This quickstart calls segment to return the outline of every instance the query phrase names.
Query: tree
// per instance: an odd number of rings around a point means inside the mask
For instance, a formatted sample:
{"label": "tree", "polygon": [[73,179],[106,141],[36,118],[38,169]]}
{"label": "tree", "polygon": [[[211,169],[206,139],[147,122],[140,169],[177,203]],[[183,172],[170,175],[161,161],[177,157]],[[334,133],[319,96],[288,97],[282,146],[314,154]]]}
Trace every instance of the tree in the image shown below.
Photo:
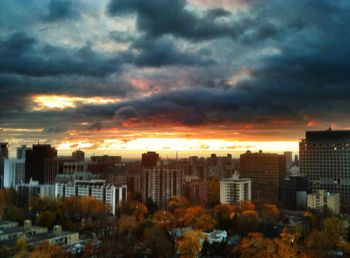
{"label": "tree", "polygon": [[277,223],[279,220],[280,216],[280,212],[277,206],[273,204],[264,204],[262,209],[261,216],[264,221]]}
{"label": "tree", "polygon": [[172,257],[172,256],[174,252],[174,247],[172,243],[172,240],[167,231],[161,228],[157,227],[152,227],[145,230],[144,239],[145,237],[145,243],[146,247],[150,249],[152,253],[152,257],[163,258]]}
{"label": "tree", "polygon": [[157,204],[150,198],[147,199],[145,204],[150,214],[153,215],[159,208]]}
{"label": "tree", "polygon": [[123,234],[126,233],[129,235],[136,229],[137,225],[137,221],[135,217],[133,216],[122,216],[117,222],[117,229],[119,234]]}
{"label": "tree", "polygon": [[248,258],[255,257],[260,258],[258,257],[265,258],[279,258],[279,256],[277,256],[277,249],[273,241],[273,240],[262,237],[264,236],[260,233],[249,233],[248,236],[244,237],[240,243],[236,248],[236,250],[240,255],[241,258]]}
{"label": "tree", "polygon": [[30,257],[31,258],[60,258],[65,257],[67,256],[65,251],[62,247],[55,245],[51,245],[48,241],[44,241],[42,244],[35,248]]}
{"label": "tree", "polygon": [[195,258],[199,254],[201,247],[200,241],[203,234],[199,231],[189,231],[184,234],[184,235],[182,239],[178,241],[177,247],[180,254],[182,258]]}
{"label": "tree", "polygon": [[220,189],[219,180],[215,179],[209,179],[207,185],[208,183],[208,197],[207,206],[212,207],[214,207],[220,203]]}
{"label": "tree", "polygon": [[245,212],[244,210],[239,218],[238,225],[238,229],[241,234],[245,234],[247,233],[256,231],[257,228],[260,222],[260,219],[258,213],[254,210],[246,210]]}
{"label": "tree", "polygon": [[248,201],[242,201],[241,206],[242,210],[244,211],[255,210],[255,206],[252,202]]}
{"label": "tree", "polygon": [[297,238],[295,234],[291,234],[284,228],[281,233],[280,238],[275,240],[277,247],[278,253],[277,251],[278,257],[291,258],[297,258],[298,256]]}
{"label": "tree", "polygon": [[22,258],[26,257],[28,252],[27,249],[27,242],[24,236],[18,238],[15,243],[14,250],[15,254],[15,258]]}
{"label": "tree", "polygon": [[133,203],[132,207],[133,211],[132,213],[135,217],[137,220],[141,220],[145,218],[145,217],[148,212],[148,211],[147,207],[143,204],[139,202],[135,202],[137,203]]}
{"label": "tree", "polygon": [[324,231],[326,235],[331,241],[332,248],[336,248],[339,243],[341,242],[341,238],[343,234],[345,227],[344,228],[344,223],[342,220],[335,217],[328,217],[330,218],[326,218],[323,223],[324,229]]}
{"label": "tree", "polygon": [[43,227],[52,228],[56,223],[56,217],[57,213],[49,210],[45,210],[40,213],[38,220],[39,225]]}
{"label": "tree", "polygon": [[175,217],[173,216],[171,212],[164,210],[158,210],[153,216],[153,223],[158,226],[162,227],[168,230],[174,227],[175,225]]}
{"label": "tree", "polygon": [[307,237],[305,241],[305,245],[310,256],[317,257],[325,258],[328,257],[328,252],[332,249],[333,243],[333,241],[328,237],[326,233],[318,230],[313,230]]}
{"label": "tree", "polygon": [[189,202],[186,197],[183,196],[179,197],[177,196],[170,199],[169,200],[167,205],[168,209],[172,212],[176,209],[181,208],[187,208],[189,206]]}

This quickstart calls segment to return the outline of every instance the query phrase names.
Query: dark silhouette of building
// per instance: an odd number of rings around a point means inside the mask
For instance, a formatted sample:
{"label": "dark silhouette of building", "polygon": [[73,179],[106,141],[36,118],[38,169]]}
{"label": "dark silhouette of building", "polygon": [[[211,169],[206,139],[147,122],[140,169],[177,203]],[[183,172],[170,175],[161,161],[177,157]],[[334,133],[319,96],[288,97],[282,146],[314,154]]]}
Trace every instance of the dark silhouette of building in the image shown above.
{"label": "dark silhouette of building", "polygon": [[34,144],[31,149],[26,151],[25,172],[25,181],[28,182],[32,179],[39,182],[41,184],[45,183],[44,182],[44,170],[45,160],[57,158],[57,150],[50,145],[48,144]]}
{"label": "dark silhouette of building", "polygon": [[257,199],[274,201],[278,201],[279,197],[279,188],[282,181],[286,176],[286,156],[274,153],[263,153],[261,150],[257,153],[253,153],[248,151],[240,156],[240,176],[244,178],[251,178],[252,182],[252,200]]}
{"label": "dark silhouette of building", "polygon": [[142,167],[152,167],[157,166],[157,163],[160,158],[159,159],[159,154],[155,152],[147,152],[142,154]]}
{"label": "dark silhouette of building", "polygon": [[73,152],[72,155],[73,160],[78,161],[84,161],[85,159],[85,154],[84,152],[80,150],[77,150]]}
{"label": "dark silhouette of building", "polygon": [[280,201],[283,208],[290,210],[303,210],[306,208],[306,204],[307,194],[311,192],[308,178],[304,176],[293,176],[286,178],[282,181],[280,189]]}
{"label": "dark silhouette of building", "polygon": [[320,190],[325,190],[331,193],[339,193],[342,205],[350,206],[350,161],[349,157],[350,153],[350,130],[339,130],[334,131],[330,129],[325,131],[306,131],[306,138],[301,140],[299,144],[299,158],[300,172],[309,178],[311,187],[313,192]]}
{"label": "dark silhouette of building", "polygon": [[202,179],[190,179],[192,180],[183,183],[181,187],[181,195],[185,196],[188,200],[194,203],[201,203],[203,204],[207,202],[208,198],[208,196],[207,181]]}

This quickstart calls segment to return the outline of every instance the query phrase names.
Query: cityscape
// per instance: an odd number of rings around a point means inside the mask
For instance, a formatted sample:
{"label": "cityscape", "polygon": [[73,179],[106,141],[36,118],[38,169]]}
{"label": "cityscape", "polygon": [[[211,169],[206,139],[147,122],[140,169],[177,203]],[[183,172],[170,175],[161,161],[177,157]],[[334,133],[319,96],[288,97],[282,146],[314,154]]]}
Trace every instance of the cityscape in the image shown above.
{"label": "cityscape", "polygon": [[107,0],[1,0],[0,5],[0,258],[274,258],[350,258],[350,115],[350,0]]}

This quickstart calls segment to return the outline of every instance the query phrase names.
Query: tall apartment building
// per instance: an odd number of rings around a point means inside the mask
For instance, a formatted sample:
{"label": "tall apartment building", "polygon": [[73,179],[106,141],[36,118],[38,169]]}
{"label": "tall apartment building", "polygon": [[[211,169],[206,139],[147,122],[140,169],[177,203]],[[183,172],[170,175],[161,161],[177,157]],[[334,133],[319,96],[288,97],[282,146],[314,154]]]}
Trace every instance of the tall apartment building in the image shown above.
{"label": "tall apartment building", "polygon": [[340,210],[340,198],[339,193],[331,193],[327,192],[324,190],[319,190],[315,193],[307,195],[307,207],[310,209],[316,209],[321,210],[325,208],[327,208],[334,212],[335,214],[339,214]]}
{"label": "tall apartment building", "polygon": [[25,160],[23,159],[5,159],[4,162],[4,187],[7,188],[14,188],[19,184],[24,182],[25,178]]}
{"label": "tall apartment building", "polygon": [[199,178],[194,178],[186,176],[186,182],[183,183],[181,187],[181,195],[186,197],[190,202],[197,203],[206,203],[208,199],[208,185],[207,181]]}
{"label": "tall apartment building", "polygon": [[144,166],[142,169],[142,196],[145,202],[150,197],[159,207],[164,207],[169,199],[175,196],[180,196],[181,192],[181,186],[184,181],[185,177],[185,172],[184,168],[175,164],[168,163],[167,161],[158,161],[156,166]]}
{"label": "tall apartment building", "polygon": [[244,178],[250,178],[252,182],[252,199],[260,199],[273,201],[277,201],[279,196],[279,191],[280,185],[282,181],[286,176],[286,156],[274,153],[263,153],[261,150],[257,153],[253,153],[248,151],[240,156],[240,176]]}
{"label": "tall apartment building", "polygon": [[105,203],[110,207],[112,213],[115,215],[117,211],[119,203],[123,201],[127,201],[127,185],[118,186],[107,184],[105,180],[77,180],[67,183],[55,183],[55,194],[56,198],[65,197],[77,196],[82,197],[92,197]]}
{"label": "tall apartment building", "polygon": [[27,145],[22,145],[22,146],[17,148],[16,151],[16,155],[18,159],[25,159],[27,149],[28,150],[29,150],[31,149],[25,146]]}
{"label": "tall apartment building", "polygon": [[8,158],[9,156],[9,147],[8,143],[4,142],[0,142],[0,188],[4,187],[3,186],[4,176],[4,160]]}
{"label": "tall apartment building", "polygon": [[159,154],[155,152],[147,152],[142,154],[142,159],[141,163],[142,167],[152,167],[157,166],[157,163],[160,159]]}
{"label": "tall apartment building", "polygon": [[324,189],[329,192],[340,193],[341,203],[345,205],[350,205],[350,130],[346,131],[334,131],[330,129],[326,131],[307,131],[305,139],[302,139],[299,144],[299,156],[300,172],[308,177],[313,191]]}
{"label": "tall apartment building", "polygon": [[239,178],[239,176],[235,175],[234,175],[230,178],[225,178],[220,180],[220,200],[221,204],[231,204],[238,203],[242,201],[247,201],[251,200],[251,179],[247,178]]}
{"label": "tall apartment building", "polygon": [[26,151],[25,165],[25,181],[29,183],[30,179],[37,181],[41,184],[45,183],[44,182],[44,168],[45,160],[49,159],[53,159],[57,157],[57,150],[50,145],[48,144],[34,144],[31,149],[30,149]]}

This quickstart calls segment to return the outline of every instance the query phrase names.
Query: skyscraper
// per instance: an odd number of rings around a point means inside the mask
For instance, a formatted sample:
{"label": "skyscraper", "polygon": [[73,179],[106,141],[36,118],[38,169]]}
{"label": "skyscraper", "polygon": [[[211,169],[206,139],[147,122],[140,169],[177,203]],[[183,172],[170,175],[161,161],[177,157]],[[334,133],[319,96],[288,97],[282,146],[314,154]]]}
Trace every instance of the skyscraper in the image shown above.
{"label": "skyscraper", "polygon": [[333,193],[339,193],[342,204],[350,205],[350,131],[334,131],[330,129],[326,131],[306,131],[306,138],[301,140],[299,144],[299,156],[300,172],[308,177],[310,181],[311,187],[314,192],[320,190],[324,189],[328,192]]}
{"label": "skyscraper", "polygon": [[263,153],[261,150],[257,153],[253,153],[248,151],[240,156],[240,176],[246,178],[251,178],[252,182],[252,199],[261,199],[273,201],[277,201],[279,194],[279,188],[282,181],[286,176],[286,156],[274,153]]}
{"label": "skyscraper", "polygon": [[4,187],[6,188],[10,188],[10,187],[14,188],[19,184],[24,182],[25,174],[25,160],[23,159],[5,159],[4,162]]}
{"label": "skyscraper", "polygon": [[145,202],[150,197],[159,207],[164,207],[169,199],[175,196],[180,196],[181,192],[181,185],[183,184],[185,177],[185,169],[177,164],[175,163],[169,163],[166,161],[161,161],[159,160],[155,166],[146,166],[142,168],[142,197]]}
{"label": "skyscraper", "polygon": [[0,142],[0,189],[3,185],[4,175],[4,160],[8,158],[9,156],[9,150],[8,143],[4,142]]}
{"label": "skyscraper", "polygon": [[45,160],[50,159],[56,158],[57,156],[57,150],[50,145],[48,144],[34,144],[31,149],[30,149],[26,151],[25,172],[25,182],[29,182],[31,178],[36,181],[37,181],[41,184],[44,183],[44,168]]}

